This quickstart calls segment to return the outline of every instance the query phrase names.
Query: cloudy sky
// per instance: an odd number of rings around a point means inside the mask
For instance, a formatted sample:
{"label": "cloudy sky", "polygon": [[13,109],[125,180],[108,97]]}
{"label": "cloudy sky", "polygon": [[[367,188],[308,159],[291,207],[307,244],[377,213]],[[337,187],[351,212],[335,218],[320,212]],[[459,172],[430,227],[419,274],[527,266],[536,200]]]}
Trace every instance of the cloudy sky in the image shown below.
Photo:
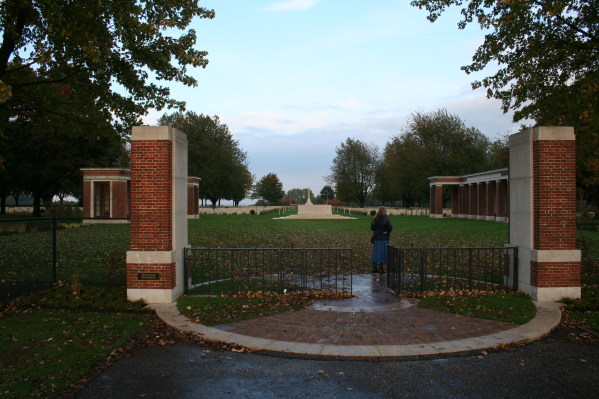
{"label": "cloudy sky", "polygon": [[[410,6],[408,0],[202,0],[200,4],[217,12],[214,20],[197,20],[193,25],[198,35],[197,48],[209,52],[207,69],[197,69],[192,72],[200,84],[194,88],[171,84],[173,97],[187,102],[187,109],[199,113],[219,116],[248,154],[250,170],[258,179],[270,172],[278,174],[285,190],[309,187],[317,194],[326,183],[323,177],[329,174],[336,147],[350,137],[376,144],[382,150],[391,137],[400,133],[413,112],[431,112],[443,107],[492,139],[518,131],[518,124],[511,123],[511,115],[503,114],[497,101],[486,99],[483,91],[472,91],[470,82],[487,74],[466,75],[459,67],[469,63],[476,48],[482,43],[484,33],[476,26],[458,30],[459,10],[447,13],[432,25],[426,18],[426,12]],[[162,113],[151,112],[144,122],[153,125]]]}

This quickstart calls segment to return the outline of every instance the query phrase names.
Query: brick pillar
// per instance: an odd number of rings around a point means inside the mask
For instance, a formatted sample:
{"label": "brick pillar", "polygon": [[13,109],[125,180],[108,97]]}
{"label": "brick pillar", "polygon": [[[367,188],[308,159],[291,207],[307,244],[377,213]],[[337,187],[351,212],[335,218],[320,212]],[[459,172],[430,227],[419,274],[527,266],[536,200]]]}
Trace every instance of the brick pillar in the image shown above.
{"label": "brick pillar", "polygon": [[200,177],[188,177],[188,203],[187,210],[188,218],[199,218],[199,191]]}
{"label": "brick pillar", "polygon": [[477,186],[477,207],[476,218],[481,220],[485,219],[486,209],[485,211],[486,189],[486,184],[484,183],[479,183],[475,186]]}
{"label": "brick pillar", "polygon": [[443,218],[443,189],[442,185],[431,184],[430,187],[430,215],[429,213],[430,218]]}
{"label": "brick pillar", "polygon": [[538,127],[510,136],[510,199],[510,244],[518,246],[519,288],[537,301],[553,301],[566,297],[579,298],[581,294],[580,269],[581,253],[576,248],[575,193],[575,144],[574,129],[570,127]]}
{"label": "brick pillar", "polygon": [[141,299],[148,303],[173,303],[183,292],[183,250],[187,243],[187,139],[185,134],[173,128],[161,126],[137,126],[132,129],[131,145],[131,250],[127,252],[127,298],[133,301]]}
{"label": "brick pillar", "polygon": [[460,208],[461,204],[460,191],[460,186],[454,185],[456,186],[452,186],[452,217],[460,217]]}
{"label": "brick pillar", "polygon": [[495,221],[496,215],[495,197],[496,197],[495,193],[496,185],[495,181],[486,183],[486,206],[485,204],[486,212],[486,221]]}
{"label": "brick pillar", "polygon": [[461,206],[460,217],[462,218],[466,218],[469,212],[468,210],[469,208],[469,197],[468,186],[464,185],[460,185],[461,201]]}
{"label": "brick pillar", "polygon": [[507,180],[500,180],[496,182],[496,201],[495,199],[496,207],[496,221],[501,222],[506,221],[507,209],[507,197],[508,199],[507,190]]}
{"label": "brick pillar", "polygon": [[82,193],[83,216],[83,218],[91,218],[92,212],[92,197],[91,193],[92,193],[91,187],[92,183],[91,181],[84,178],[83,182]]}
{"label": "brick pillar", "polygon": [[476,219],[478,211],[476,210],[478,209],[477,204],[477,185],[475,184],[470,184],[469,187],[469,207],[468,218],[472,219]]}

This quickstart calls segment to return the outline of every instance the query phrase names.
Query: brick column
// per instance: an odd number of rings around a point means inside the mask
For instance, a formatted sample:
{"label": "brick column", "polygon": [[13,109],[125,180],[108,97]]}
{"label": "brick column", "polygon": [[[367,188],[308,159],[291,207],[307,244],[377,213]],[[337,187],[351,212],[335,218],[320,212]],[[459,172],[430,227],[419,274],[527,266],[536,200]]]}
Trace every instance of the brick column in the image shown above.
{"label": "brick column", "polygon": [[478,183],[476,184],[477,190],[477,206],[476,219],[479,219],[484,220],[486,216],[485,215],[486,211],[485,208],[486,202],[485,204],[486,198],[486,184],[484,183]]}
{"label": "brick column", "polygon": [[538,301],[547,301],[558,300],[565,297],[579,298],[581,294],[580,284],[580,251],[576,249],[575,194],[575,146],[574,129],[570,127],[536,127],[511,136],[509,141],[510,151],[510,243],[518,246],[519,288]]}
{"label": "brick column", "polygon": [[201,179],[198,177],[188,177],[188,201],[187,210],[188,218],[199,218],[199,207],[198,203],[199,199],[199,186]]}
{"label": "brick column", "polygon": [[460,213],[461,213],[460,209],[461,205],[460,190],[460,186],[456,185],[455,185],[453,186],[452,187],[452,217],[460,217]]}
{"label": "brick column", "polygon": [[467,218],[467,216],[469,212],[469,193],[468,186],[466,185],[460,185],[461,199],[461,211],[460,213],[462,218]]}
{"label": "brick column", "polygon": [[486,221],[495,221],[496,216],[495,197],[495,193],[496,185],[495,181],[486,183]]}
{"label": "brick column", "polygon": [[132,129],[131,144],[131,250],[127,252],[127,296],[130,301],[143,300],[148,303],[173,303],[183,292],[183,249],[187,244],[187,139],[185,134],[173,128],[161,126],[137,126]]}
{"label": "brick column", "polygon": [[478,211],[476,210],[478,209],[477,204],[477,185],[475,184],[470,184],[469,187],[469,201],[468,218],[472,219],[476,219]]}
{"label": "brick column", "polygon": [[507,180],[500,180],[496,182],[496,197],[495,201],[496,207],[496,221],[501,222],[506,221],[507,209]]}
{"label": "brick column", "polygon": [[441,185],[432,184],[430,187],[430,215],[429,213],[430,218],[443,218],[443,186]]}

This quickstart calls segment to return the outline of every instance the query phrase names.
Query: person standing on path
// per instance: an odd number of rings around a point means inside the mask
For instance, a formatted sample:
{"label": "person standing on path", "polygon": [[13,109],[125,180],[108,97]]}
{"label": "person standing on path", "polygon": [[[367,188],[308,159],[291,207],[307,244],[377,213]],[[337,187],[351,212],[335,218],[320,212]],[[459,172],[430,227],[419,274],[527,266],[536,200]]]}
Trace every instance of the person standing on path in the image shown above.
{"label": "person standing on path", "polygon": [[385,273],[385,265],[387,262],[387,246],[389,242],[391,232],[393,228],[391,224],[385,207],[380,207],[371,224],[371,230],[374,232],[372,238],[373,247],[371,256],[372,268],[372,273]]}

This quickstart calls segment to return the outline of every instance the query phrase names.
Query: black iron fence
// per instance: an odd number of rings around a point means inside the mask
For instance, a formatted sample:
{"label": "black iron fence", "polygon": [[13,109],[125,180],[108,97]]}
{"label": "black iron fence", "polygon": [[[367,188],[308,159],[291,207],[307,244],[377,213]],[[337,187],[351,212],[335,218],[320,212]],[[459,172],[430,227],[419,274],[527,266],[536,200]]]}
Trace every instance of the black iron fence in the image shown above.
{"label": "black iron fence", "polygon": [[36,218],[12,218],[0,219],[0,302],[7,302],[17,297],[46,287],[58,280],[67,280],[76,279],[84,283],[100,285],[125,285],[125,254],[129,247],[129,224],[84,224],[82,218],[60,217],[38,217]]}
{"label": "black iron fence", "polygon": [[226,249],[214,248],[190,248],[185,250],[185,293],[217,295],[259,290],[281,292],[295,290],[317,290],[352,291],[352,250],[348,249],[262,248],[230,248]]}
{"label": "black iron fence", "polygon": [[517,248],[512,246],[502,247],[472,248],[407,248],[388,246],[388,269],[387,284],[388,288],[397,293],[412,291],[445,290],[450,288],[457,289],[472,289],[483,290],[503,288],[512,289],[517,289],[518,274],[517,265]]}

